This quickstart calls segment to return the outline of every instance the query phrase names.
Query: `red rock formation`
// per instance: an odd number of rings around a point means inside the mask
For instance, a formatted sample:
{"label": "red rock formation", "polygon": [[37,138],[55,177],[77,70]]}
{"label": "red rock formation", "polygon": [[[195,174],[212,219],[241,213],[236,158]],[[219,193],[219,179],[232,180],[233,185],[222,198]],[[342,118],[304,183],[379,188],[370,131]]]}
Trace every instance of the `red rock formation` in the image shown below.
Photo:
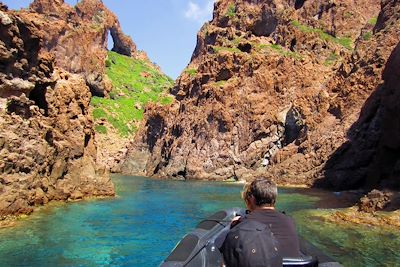
{"label": "red rock formation", "polygon": [[360,211],[372,213],[383,209],[390,204],[391,194],[389,193],[382,192],[377,190],[373,190],[366,195],[362,197],[358,203],[357,202],[358,210]]}
{"label": "red rock formation", "polygon": [[51,52],[55,55],[55,65],[73,73],[84,74],[86,82],[91,89],[92,94],[99,96],[105,96],[111,89],[111,83],[104,77],[105,67],[105,61],[107,54],[108,33],[111,32],[114,43],[113,51],[129,56],[135,55],[136,51],[136,47],[132,40],[122,32],[119,22],[116,16],[105,7],[101,1],[97,0],[84,0],[79,2],[75,7],[71,7],[62,0],[35,0],[30,6],[29,10],[17,12],[24,20],[33,22],[40,29],[43,40],[42,49],[46,51]]}
{"label": "red rock formation", "polygon": [[[272,177],[282,184],[313,184],[319,177],[323,184],[338,188],[360,187],[366,179],[365,174],[355,178],[343,172],[335,172],[337,177],[323,179],[326,170],[332,169],[335,163],[325,165],[331,156],[349,137],[347,133],[358,119],[361,108],[380,83],[380,77],[390,53],[399,41],[398,1],[383,1],[381,5],[373,0],[353,1],[344,0],[332,1],[294,1],[290,0],[240,1],[221,0],[215,4],[214,17],[210,23],[206,23],[198,34],[198,42],[190,64],[178,79],[172,92],[178,101],[169,108],[148,106],[146,123],[128,153],[128,157],[122,169],[128,173],[143,172],[149,175],[187,179],[249,179],[261,173]],[[343,163],[353,158],[344,157],[342,168],[359,172],[364,167],[360,162],[351,166]],[[378,23],[373,27],[375,19],[379,14]],[[369,153],[363,149],[359,154]],[[144,154],[149,158],[143,162]],[[366,160],[366,166],[372,163]]]}
{"label": "red rock formation", "polygon": [[[94,141],[93,119],[88,106],[92,95],[82,75],[72,74],[56,65],[61,64],[56,58],[61,56],[62,45],[49,47],[51,40],[47,39],[51,35],[44,29],[55,29],[62,24],[59,29],[73,27],[62,20],[64,13],[60,12],[60,17],[53,18],[50,12],[58,12],[57,7],[67,14],[72,10],[64,6],[62,1],[47,1],[52,5],[40,5],[38,0],[32,5],[50,14],[45,16],[27,11],[16,12],[7,10],[2,4],[0,8],[0,156],[0,220],[12,215],[31,213],[34,206],[44,204],[52,200],[73,200],[91,196],[114,196],[113,185],[107,173],[96,166],[96,148]],[[78,53],[71,55],[71,59],[80,57]],[[63,39],[64,44],[69,42]]]}
{"label": "red rock formation", "polygon": [[[363,104],[361,112],[352,114],[359,115],[358,119],[350,128],[347,133],[347,140],[332,156],[325,167],[325,179],[320,181],[323,185],[340,189],[345,188],[364,187],[371,189],[378,186],[398,188],[400,184],[397,167],[400,156],[396,151],[399,145],[398,138],[398,119],[394,115],[397,109],[395,102],[398,94],[396,89],[399,87],[398,72],[400,65],[398,58],[399,52],[400,33],[399,20],[400,4],[395,1],[382,1],[382,10],[378,17],[378,21],[374,29],[374,38],[367,41],[361,39],[358,46],[359,51],[348,64],[344,65],[337,81],[332,88],[339,95],[336,104],[343,117],[348,117],[350,112],[354,109],[346,99],[352,99]],[[367,96],[368,100],[363,102]]]}

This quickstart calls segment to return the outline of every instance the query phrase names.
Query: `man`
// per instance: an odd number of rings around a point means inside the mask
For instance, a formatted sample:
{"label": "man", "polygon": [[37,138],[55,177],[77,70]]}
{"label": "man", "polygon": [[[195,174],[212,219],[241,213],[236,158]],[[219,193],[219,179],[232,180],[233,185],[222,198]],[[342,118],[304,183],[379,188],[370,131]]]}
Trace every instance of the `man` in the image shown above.
{"label": "man", "polygon": [[[289,217],[275,210],[275,204],[278,192],[276,184],[269,180],[260,178],[255,180],[250,183],[245,185],[242,196],[250,213],[232,222],[232,227],[223,244],[221,250],[224,256],[225,263],[228,267],[235,266],[280,266],[283,257],[300,257],[299,240],[293,220]],[[257,228],[253,231],[250,231],[250,227]],[[278,262],[280,258],[280,265]]]}

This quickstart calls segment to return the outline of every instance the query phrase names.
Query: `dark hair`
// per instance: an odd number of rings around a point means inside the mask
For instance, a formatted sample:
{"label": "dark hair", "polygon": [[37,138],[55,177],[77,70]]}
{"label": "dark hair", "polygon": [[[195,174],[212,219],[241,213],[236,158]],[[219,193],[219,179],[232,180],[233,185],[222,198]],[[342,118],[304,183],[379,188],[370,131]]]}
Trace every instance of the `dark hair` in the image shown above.
{"label": "dark hair", "polygon": [[254,196],[256,203],[257,206],[274,206],[278,194],[276,185],[274,182],[264,178],[258,178],[253,181],[249,184],[245,185],[243,194],[243,198],[247,199],[252,196]]}

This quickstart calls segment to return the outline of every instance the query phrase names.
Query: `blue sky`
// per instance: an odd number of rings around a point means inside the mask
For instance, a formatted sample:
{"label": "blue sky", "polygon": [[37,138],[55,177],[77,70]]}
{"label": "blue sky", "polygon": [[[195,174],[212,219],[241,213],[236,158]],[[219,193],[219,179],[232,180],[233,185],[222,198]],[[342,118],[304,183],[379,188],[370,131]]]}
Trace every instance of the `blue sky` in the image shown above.
{"label": "blue sky", "polygon": [[[117,15],[119,19],[124,32],[132,37],[133,41],[137,44],[138,49],[146,51],[150,59],[161,67],[162,70],[173,79],[176,79],[189,62],[191,56],[196,44],[196,35],[203,23],[211,19],[214,0],[149,0],[145,1],[141,0],[103,0],[104,4]],[[1,0],[11,9],[18,9],[22,7],[27,7],[32,0]],[[66,0],[64,1],[72,5],[76,4],[77,0]]]}

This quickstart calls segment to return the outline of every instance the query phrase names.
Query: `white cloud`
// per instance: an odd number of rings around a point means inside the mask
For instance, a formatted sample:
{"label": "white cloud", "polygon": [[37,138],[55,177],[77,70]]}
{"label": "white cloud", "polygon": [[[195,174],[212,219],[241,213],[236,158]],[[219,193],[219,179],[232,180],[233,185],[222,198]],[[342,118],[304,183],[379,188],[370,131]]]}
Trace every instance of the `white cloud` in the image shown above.
{"label": "white cloud", "polygon": [[201,24],[211,19],[213,10],[214,0],[208,0],[202,8],[199,4],[192,2],[194,1],[189,1],[187,8],[184,13],[184,14],[187,19],[195,21]]}

